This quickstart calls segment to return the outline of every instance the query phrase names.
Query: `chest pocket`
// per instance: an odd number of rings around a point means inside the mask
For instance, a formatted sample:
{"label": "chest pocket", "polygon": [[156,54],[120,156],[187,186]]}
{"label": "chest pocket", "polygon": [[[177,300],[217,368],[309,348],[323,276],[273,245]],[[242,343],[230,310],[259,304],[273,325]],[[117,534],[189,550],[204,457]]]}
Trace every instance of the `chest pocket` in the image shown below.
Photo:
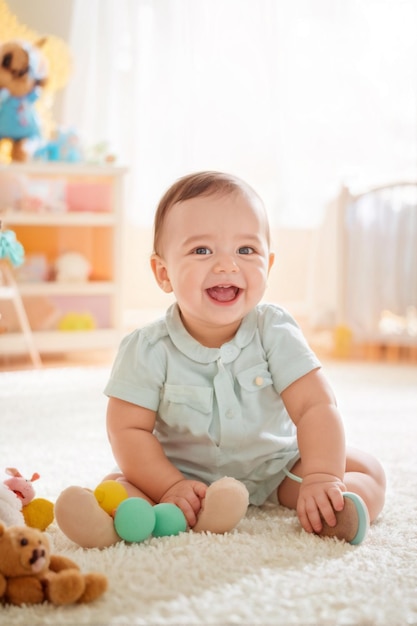
{"label": "chest pocket", "polygon": [[195,435],[200,436],[208,432],[210,423],[213,404],[213,389],[208,387],[183,385],[176,385],[166,384],[163,391],[159,409],[159,417],[169,426],[174,427],[177,431],[186,432],[191,432]]}
{"label": "chest pocket", "polygon": [[241,388],[246,392],[256,392],[271,386],[273,383],[271,375],[263,363],[260,365],[254,366],[238,374],[237,375],[237,379]]}

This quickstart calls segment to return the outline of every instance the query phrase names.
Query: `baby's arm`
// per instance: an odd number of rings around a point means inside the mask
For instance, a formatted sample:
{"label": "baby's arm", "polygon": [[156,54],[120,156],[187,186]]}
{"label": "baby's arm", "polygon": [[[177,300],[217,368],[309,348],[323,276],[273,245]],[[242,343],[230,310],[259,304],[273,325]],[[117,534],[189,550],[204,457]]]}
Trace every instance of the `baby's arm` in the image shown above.
{"label": "baby's arm", "polygon": [[282,392],[282,398],[289,414],[296,426],[298,443],[301,458],[302,482],[297,503],[297,513],[303,527],[309,532],[320,532],[322,528],[321,515],[329,525],[334,526],[336,522],[334,511],[342,511],[344,504],[342,493],[346,488],[343,482],[345,470],[345,439],[343,425],[332,390],[320,370],[314,370],[293,383]]}
{"label": "baby's arm", "polygon": [[110,396],[107,411],[107,432],[114,456],[125,478],[155,502],[172,502],[181,508],[190,526],[195,524],[197,515],[201,507],[201,500],[205,497],[206,485],[197,481],[186,480],[179,470],[168,460],[161,445],[153,433],[156,412]]}

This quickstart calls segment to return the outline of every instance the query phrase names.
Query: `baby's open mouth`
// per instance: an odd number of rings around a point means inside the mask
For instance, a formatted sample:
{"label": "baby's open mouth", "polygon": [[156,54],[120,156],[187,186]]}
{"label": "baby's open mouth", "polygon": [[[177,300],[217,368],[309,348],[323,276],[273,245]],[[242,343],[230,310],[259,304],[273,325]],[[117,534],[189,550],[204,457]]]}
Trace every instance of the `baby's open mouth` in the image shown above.
{"label": "baby's open mouth", "polygon": [[206,290],[210,298],[218,302],[230,302],[237,298],[241,290],[236,286],[232,285],[217,285]]}

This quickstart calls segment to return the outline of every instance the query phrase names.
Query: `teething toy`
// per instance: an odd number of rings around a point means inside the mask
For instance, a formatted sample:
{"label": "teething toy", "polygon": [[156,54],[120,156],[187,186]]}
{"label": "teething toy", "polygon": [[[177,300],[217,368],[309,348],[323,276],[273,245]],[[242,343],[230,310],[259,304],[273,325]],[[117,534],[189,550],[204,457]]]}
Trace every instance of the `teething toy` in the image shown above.
{"label": "teething toy", "polygon": [[155,525],[155,513],[151,504],[142,498],[134,497],[125,500],[121,502],[115,513],[114,522],[115,529],[118,535],[127,542],[141,542],[150,537]]}
{"label": "teething toy", "polygon": [[[60,495],[55,503],[55,517],[58,525],[62,532],[75,543],[84,548],[103,548],[113,545],[122,540],[129,542],[140,542],[152,536],[157,537],[176,535],[187,530],[187,522],[180,508],[171,503],[162,503],[152,506],[145,498],[127,497],[117,481],[104,481],[94,491],[76,486],[67,487]],[[224,477],[213,483],[208,487],[196,525],[191,529],[195,532],[210,532],[223,534],[232,530],[244,516],[248,507],[249,497],[246,487],[234,478]]]}
{"label": "teething toy", "polygon": [[119,482],[112,480],[106,480],[97,486],[94,492],[94,494],[100,506],[110,515],[115,511],[122,501],[128,498],[127,492],[124,486]]}
{"label": "teething toy", "polygon": [[177,535],[181,532],[186,532],[187,524],[184,516],[180,508],[170,503],[161,503],[154,506],[153,509],[155,513],[155,524],[152,535],[156,537],[160,537],[170,535]]}
{"label": "teething toy", "polygon": [[[343,539],[352,545],[359,545],[366,537],[370,524],[369,513],[365,503],[361,497],[354,493],[345,491],[342,495],[345,500],[345,505],[343,510],[335,513],[337,520],[336,527],[331,527],[323,521],[323,530],[318,534],[323,537],[336,537],[339,539]],[[301,483],[302,479],[291,472],[285,467],[284,472],[288,477],[297,482]]]}
{"label": "teething toy", "polygon": [[186,530],[187,524],[184,516],[179,507],[169,503],[163,503],[153,506],[143,498],[135,497],[129,497],[126,490],[120,482],[112,480],[106,480],[96,487],[94,494],[101,508],[110,515],[114,514],[114,529],[120,538],[130,543],[144,541],[152,535],[158,537],[178,534]]}

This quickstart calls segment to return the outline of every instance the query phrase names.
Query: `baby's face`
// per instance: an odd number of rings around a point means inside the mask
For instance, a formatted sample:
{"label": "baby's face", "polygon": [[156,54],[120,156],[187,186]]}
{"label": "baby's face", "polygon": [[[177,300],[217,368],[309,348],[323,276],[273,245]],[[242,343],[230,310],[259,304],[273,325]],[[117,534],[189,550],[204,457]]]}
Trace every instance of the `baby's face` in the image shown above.
{"label": "baby's face", "polygon": [[274,258],[269,250],[267,218],[264,209],[257,200],[238,193],[224,195],[216,195],[191,199],[174,205],[166,216],[161,239],[161,256],[153,259],[152,264],[158,282],[165,291],[173,291],[179,306],[184,324],[190,334],[204,345],[217,347],[234,336],[243,318],[263,297],[269,271]]}

